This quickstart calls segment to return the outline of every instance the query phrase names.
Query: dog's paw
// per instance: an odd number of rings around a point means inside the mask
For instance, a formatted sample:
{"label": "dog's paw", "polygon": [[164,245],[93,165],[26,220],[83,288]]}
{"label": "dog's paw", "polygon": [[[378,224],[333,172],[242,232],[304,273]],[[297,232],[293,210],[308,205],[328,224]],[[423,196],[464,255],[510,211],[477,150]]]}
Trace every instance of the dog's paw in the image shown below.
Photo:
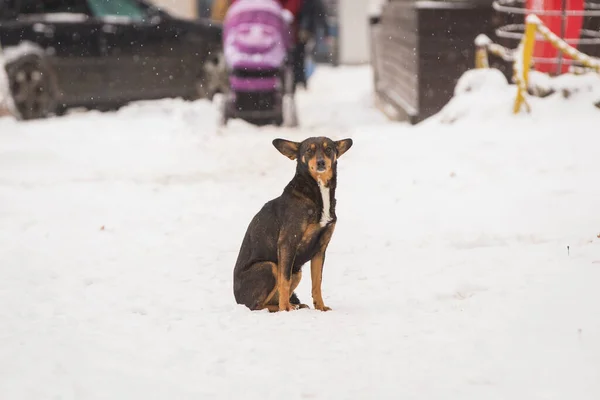
{"label": "dog's paw", "polygon": [[323,304],[318,304],[320,305],[315,304],[315,309],[322,311],[331,311],[332,309],[330,307],[326,306]]}
{"label": "dog's paw", "polygon": [[304,304],[299,304],[298,307],[300,309],[309,309],[310,307],[308,305]]}
{"label": "dog's paw", "polygon": [[288,303],[288,304],[279,305],[279,310],[282,311],[292,311],[297,310],[301,307],[298,305],[296,305]]}

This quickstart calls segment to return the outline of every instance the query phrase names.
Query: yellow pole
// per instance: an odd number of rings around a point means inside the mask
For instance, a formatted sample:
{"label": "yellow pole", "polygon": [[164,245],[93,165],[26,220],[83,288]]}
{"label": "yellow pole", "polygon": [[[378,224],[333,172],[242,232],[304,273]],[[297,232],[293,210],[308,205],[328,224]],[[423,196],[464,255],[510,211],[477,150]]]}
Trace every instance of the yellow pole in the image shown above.
{"label": "yellow pole", "polygon": [[528,15],[526,26],[525,33],[519,48],[522,53],[515,61],[514,67],[517,86],[517,96],[514,104],[513,113],[518,114],[523,104],[528,112],[530,112],[530,107],[525,98],[525,94],[527,91],[529,74],[535,42],[535,37],[538,25],[537,22],[540,20],[536,17],[531,19]]}
{"label": "yellow pole", "polygon": [[493,43],[486,35],[481,34],[476,37],[475,42],[476,49],[475,58],[475,68],[489,68],[488,53],[488,46]]}
{"label": "yellow pole", "polygon": [[529,87],[528,86],[529,78],[529,73],[532,62],[533,52],[536,38],[535,37],[538,25],[534,22],[528,22],[526,26],[526,32],[525,30],[526,40],[525,45],[523,51],[523,75],[525,88]]}
{"label": "yellow pole", "polygon": [[475,57],[475,67],[478,69],[485,68],[489,68],[489,64],[487,51],[486,47],[477,47]]}

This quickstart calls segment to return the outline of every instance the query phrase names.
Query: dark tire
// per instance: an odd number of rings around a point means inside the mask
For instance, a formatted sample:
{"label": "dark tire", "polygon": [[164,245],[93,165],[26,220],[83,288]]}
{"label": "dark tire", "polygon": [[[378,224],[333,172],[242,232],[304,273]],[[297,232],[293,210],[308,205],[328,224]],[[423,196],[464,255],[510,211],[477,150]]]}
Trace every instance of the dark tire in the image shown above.
{"label": "dark tire", "polygon": [[92,109],[94,109],[103,113],[113,112],[117,112],[118,111],[126,105],[126,104],[113,103],[111,104],[105,104],[97,106]]}
{"label": "dark tire", "polygon": [[58,105],[56,109],[54,114],[57,116],[62,116],[66,115],[68,111],[68,107],[67,107],[63,105]]}
{"label": "dark tire", "polygon": [[58,107],[57,98],[58,93],[55,75],[46,60],[36,55],[25,55],[20,58],[10,63],[6,66],[6,70],[9,80],[11,93],[14,101],[15,106],[19,114],[20,119],[27,120],[45,118],[56,113]]}

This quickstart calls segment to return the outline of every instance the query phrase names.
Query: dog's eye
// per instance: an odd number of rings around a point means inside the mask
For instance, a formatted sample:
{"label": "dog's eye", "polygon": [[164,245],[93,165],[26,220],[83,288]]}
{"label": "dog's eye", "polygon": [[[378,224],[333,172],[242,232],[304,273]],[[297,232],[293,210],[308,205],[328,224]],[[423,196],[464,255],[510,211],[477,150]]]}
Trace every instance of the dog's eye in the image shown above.
{"label": "dog's eye", "polygon": [[327,147],[325,150],[325,154],[328,156],[331,156],[332,151],[331,147]]}
{"label": "dog's eye", "polygon": [[307,154],[310,155],[314,152],[313,151],[312,148],[308,148],[306,151]]}

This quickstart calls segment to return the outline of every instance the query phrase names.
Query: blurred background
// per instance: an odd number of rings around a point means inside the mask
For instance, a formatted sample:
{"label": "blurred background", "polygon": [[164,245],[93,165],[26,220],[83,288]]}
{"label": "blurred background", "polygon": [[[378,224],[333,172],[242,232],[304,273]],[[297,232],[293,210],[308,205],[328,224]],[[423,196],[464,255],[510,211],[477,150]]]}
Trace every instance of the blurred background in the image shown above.
{"label": "blurred background", "polygon": [[[228,73],[223,54],[223,20],[231,0],[0,0],[0,63],[4,66],[14,102],[13,113],[21,119],[34,119],[63,114],[74,107],[106,111],[115,110],[133,101],[178,97],[190,100],[201,98],[212,99],[214,95],[228,91]],[[300,4],[316,4],[319,8],[302,8],[293,23],[296,39],[304,33],[303,54],[293,55],[305,70],[307,80],[319,64],[339,65],[366,64],[370,59],[370,36],[369,23],[384,3],[380,0],[365,1],[349,0],[310,0]],[[300,32],[300,24],[309,25]]]}
{"label": "blurred background", "polygon": [[[369,61],[368,27],[368,15],[377,13],[384,0],[324,0],[327,10],[329,19],[334,28],[335,35],[341,37],[339,51],[331,61],[335,63],[364,63]],[[210,18],[215,0],[154,0],[155,4],[183,18]],[[328,62],[328,49],[319,42],[317,55],[320,62]]]}
{"label": "blurred background", "polygon": [[[223,47],[223,20],[230,0],[0,0],[0,62],[4,67],[14,104],[2,106],[23,120],[63,114],[69,109],[82,107],[104,111],[115,110],[132,101],[179,97],[189,100],[204,98],[210,99],[231,89],[229,75],[236,74],[227,63]],[[295,15],[295,41],[302,43],[301,53],[293,53],[295,73],[302,68],[304,76],[296,79],[306,91],[311,75],[320,66],[368,65],[372,68],[374,102],[390,119],[406,121],[416,124],[439,112],[452,97],[457,80],[475,64],[475,38],[481,33],[507,49],[516,49],[522,35],[524,15],[538,5],[530,0],[308,0],[303,4],[317,4],[321,9]],[[600,56],[600,23],[597,0],[586,2],[580,38],[578,28],[573,29],[578,49],[591,56]],[[490,66],[501,71],[508,80],[512,80],[512,61],[508,50],[507,57],[490,57]],[[558,56],[537,56],[536,61],[554,71]],[[270,97],[250,98],[252,105],[275,102]],[[542,6],[547,8],[560,7],[548,0]],[[242,71],[243,79],[248,79],[248,71]],[[565,7],[575,7],[570,3],[560,2]],[[301,28],[307,20],[310,28]],[[310,38],[302,42],[305,33]],[[566,64],[558,60],[564,70]]]}

